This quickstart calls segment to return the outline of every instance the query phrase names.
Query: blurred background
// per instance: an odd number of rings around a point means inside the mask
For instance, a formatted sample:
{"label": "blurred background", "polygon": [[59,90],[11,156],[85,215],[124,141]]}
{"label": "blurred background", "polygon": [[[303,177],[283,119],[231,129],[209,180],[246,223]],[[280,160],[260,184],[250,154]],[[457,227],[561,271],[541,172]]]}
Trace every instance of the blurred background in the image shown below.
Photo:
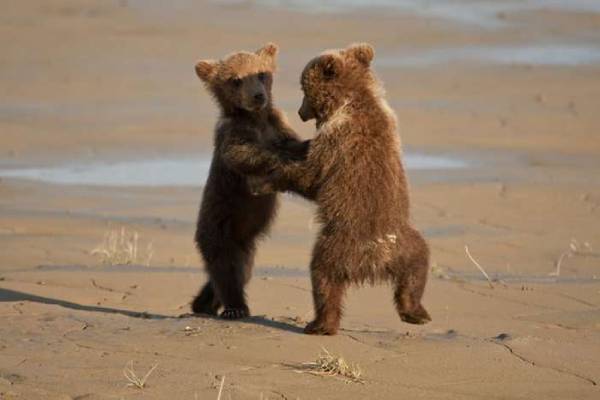
{"label": "blurred background", "polygon": [[128,148],[135,142],[135,152],[200,151],[209,143],[217,109],[192,72],[196,59],[221,57],[232,51],[256,49],[269,40],[280,44],[280,68],[275,89],[279,106],[286,110],[297,128],[309,136],[313,127],[299,123],[295,113],[300,99],[298,75],[308,60],[325,49],[345,46],[354,41],[367,41],[376,47],[375,67],[389,92],[388,99],[402,120],[402,135],[408,146],[470,148],[532,149],[538,146],[535,136],[543,137],[548,146],[563,153],[572,152],[591,130],[600,57],[599,2],[582,0],[568,1],[540,0],[506,1],[223,1],[205,2],[177,0],[168,3],[156,0],[91,1],[50,1],[7,2],[2,17],[2,47],[1,80],[3,163],[27,156],[50,158],[55,151],[61,152],[67,144],[73,151],[70,156],[93,158],[122,151],[130,155]]}
{"label": "blurred background", "polygon": [[[182,398],[215,398],[222,376],[228,375],[224,391],[234,399],[283,398],[415,398],[598,398],[600,301],[600,0],[388,0],[352,1],[34,0],[3,0],[0,15],[0,399],[30,399]],[[424,302],[434,321],[423,327],[399,322],[387,287],[351,291],[340,335],[332,339],[310,338],[297,334],[312,314],[308,264],[315,234],[314,205],[286,194],[270,237],[260,244],[248,298],[255,318],[238,325],[202,318],[171,318],[189,311],[189,302],[205,279],[193,240],[197,212],[212,151],[212,137],[219,110],[195,74],[194,65],[199,59],[220,58],[233,51],[257,49],[268,41],[279,44],[279,67],[274,86],[275,104],[286,112],[293,127],[306,139],[314,135],[314,123],[301,123],[296,113],[302,99],[298,78],[306,62],[325,49],[344,47],[355,41],[371,43],[376,51],[373,68],[384,84],[390,105],[396,113],[411,189],[412,223],[425,234],[431,248],[431,275]],[[325,345],[361,364],[370,385],[352,385],[290,371],[310,359]],[[160,362],[144,392],[126,387],[121,368],[134,358],[140,376]],[[476,263],[490,276],[489,284]]]}

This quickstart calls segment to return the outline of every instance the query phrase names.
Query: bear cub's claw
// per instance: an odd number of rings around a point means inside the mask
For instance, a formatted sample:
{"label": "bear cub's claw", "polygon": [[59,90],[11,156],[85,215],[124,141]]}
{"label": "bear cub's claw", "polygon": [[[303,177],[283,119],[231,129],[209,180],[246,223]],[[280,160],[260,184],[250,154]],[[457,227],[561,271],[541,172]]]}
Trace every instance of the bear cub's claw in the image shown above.
{"label": "bear cub's claw", "polygon": [[226,308],[220,315],[221,318],[226,319],[232,320],[245,318],[250,316],[250,311],[246,308]]}

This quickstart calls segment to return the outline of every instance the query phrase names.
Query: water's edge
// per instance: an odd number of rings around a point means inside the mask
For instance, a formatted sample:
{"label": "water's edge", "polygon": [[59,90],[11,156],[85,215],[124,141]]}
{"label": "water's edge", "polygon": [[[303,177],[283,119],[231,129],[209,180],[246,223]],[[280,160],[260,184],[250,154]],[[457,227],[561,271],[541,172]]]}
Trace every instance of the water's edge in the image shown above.
{"label": "water's edge", "polygon": [[[0,177],[24,179],[56,184],[77,185],[120,186],[198,186],[204,184],[208,175],[211,159],[205,155],[204,157],[160,158],[145,160],[135,160],[108,162],[83,163],[38,167],[12,168],[0,168]],[[410,153],[403,156],[407,170],[430,171],[466,168],[471,164],[464,159],[442,155],[435,155],[420,153]]]}

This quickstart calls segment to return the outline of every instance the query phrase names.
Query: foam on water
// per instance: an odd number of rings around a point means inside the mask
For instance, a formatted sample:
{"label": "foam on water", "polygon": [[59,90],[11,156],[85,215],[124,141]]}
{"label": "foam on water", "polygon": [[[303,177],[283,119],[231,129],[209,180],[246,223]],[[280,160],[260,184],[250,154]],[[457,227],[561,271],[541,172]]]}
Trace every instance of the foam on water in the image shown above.
{"label": "foam on water", "polygon": [[[197,158],[161,159],[104,163],[79,164],[45,167],[10,169],[0,169],[0,177],[11,178],[20,178],[58,184],[69,184],[111,186],[201,186],[207,178],[211,159],[199,157]],[[404,160],[409,170],[439,170],[463,168],[468,166],[467,162],[460,159],[416,153],[405,155]]]}

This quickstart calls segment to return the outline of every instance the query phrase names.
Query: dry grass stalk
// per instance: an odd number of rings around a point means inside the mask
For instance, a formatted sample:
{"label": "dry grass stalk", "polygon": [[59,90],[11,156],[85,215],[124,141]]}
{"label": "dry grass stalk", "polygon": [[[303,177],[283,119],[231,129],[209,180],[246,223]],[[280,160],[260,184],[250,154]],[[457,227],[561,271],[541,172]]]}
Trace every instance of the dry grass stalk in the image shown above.
{"label": "dry grass stalk", "polygon": [[147,380],[154,370],[157,368],[158,364],[153,365],[149,371],[141,378],[138,377],[134,370],[133,361],[132,359],[126,366],[123,371],[124,376],[129,381],[128,386],[132,386],[142,390],[146,385]]}
{"label": "dry grass stalk", "polygon": [[[106,232],[102,243],[92,250],[90,254],[100,256],[103,264],[112,265],[127,265],[136,263],[138,256],[138,246],[139,236],[137,231],[129,232],[123,227],[119,230],[113,230]],[[147,260],[148,265],[152,256],[150,252],[151,247],[149,244],[149,256]]]}
{"label": "dry grass stalk", "polygon": [[472,262],[477,267],[487,280],[491,288],[494,289],[494,286],[491,279],[481,265],[472,257],[470,253],[467,245],[465,245],[465,251],[467,255]]}
{"label": "dry grass stalk", "polygon": [[556,270],[548,275],[559,277],[561,272],[561,268],[564,258],[570,258],[575,256],[592,257],[599,257],[600,253],[594,253],[591,246],[588,242],[580,243],[575,239],[571,239],[568,249],[560,255],[556,262]]}
{"label": "dry grass stalk", "polygon": [[322,347],[322,351],[315,362],[302,363],[303,369],[295,372],[304,373],[308,373],[319,376],[328,376],[340,378],[346,382],[357,383],[364,383],[364,380],[361,378],[362,372],[358,364],[350,364],[345,361],[343,357],[334,356],[326,349]]}
{"label": "dry grass stalk", "polygon": [[146,249],[146,261],[145,259],[144,265],[148,266],[149,267],[154,253],[153,242],[149,242]]}
{"label": "dry grass stalk", "polygon": [[218,394],[217,400],[221,400],[221,397],[224,384],[225,376],[223,376],[221,380],[220,386]]}

